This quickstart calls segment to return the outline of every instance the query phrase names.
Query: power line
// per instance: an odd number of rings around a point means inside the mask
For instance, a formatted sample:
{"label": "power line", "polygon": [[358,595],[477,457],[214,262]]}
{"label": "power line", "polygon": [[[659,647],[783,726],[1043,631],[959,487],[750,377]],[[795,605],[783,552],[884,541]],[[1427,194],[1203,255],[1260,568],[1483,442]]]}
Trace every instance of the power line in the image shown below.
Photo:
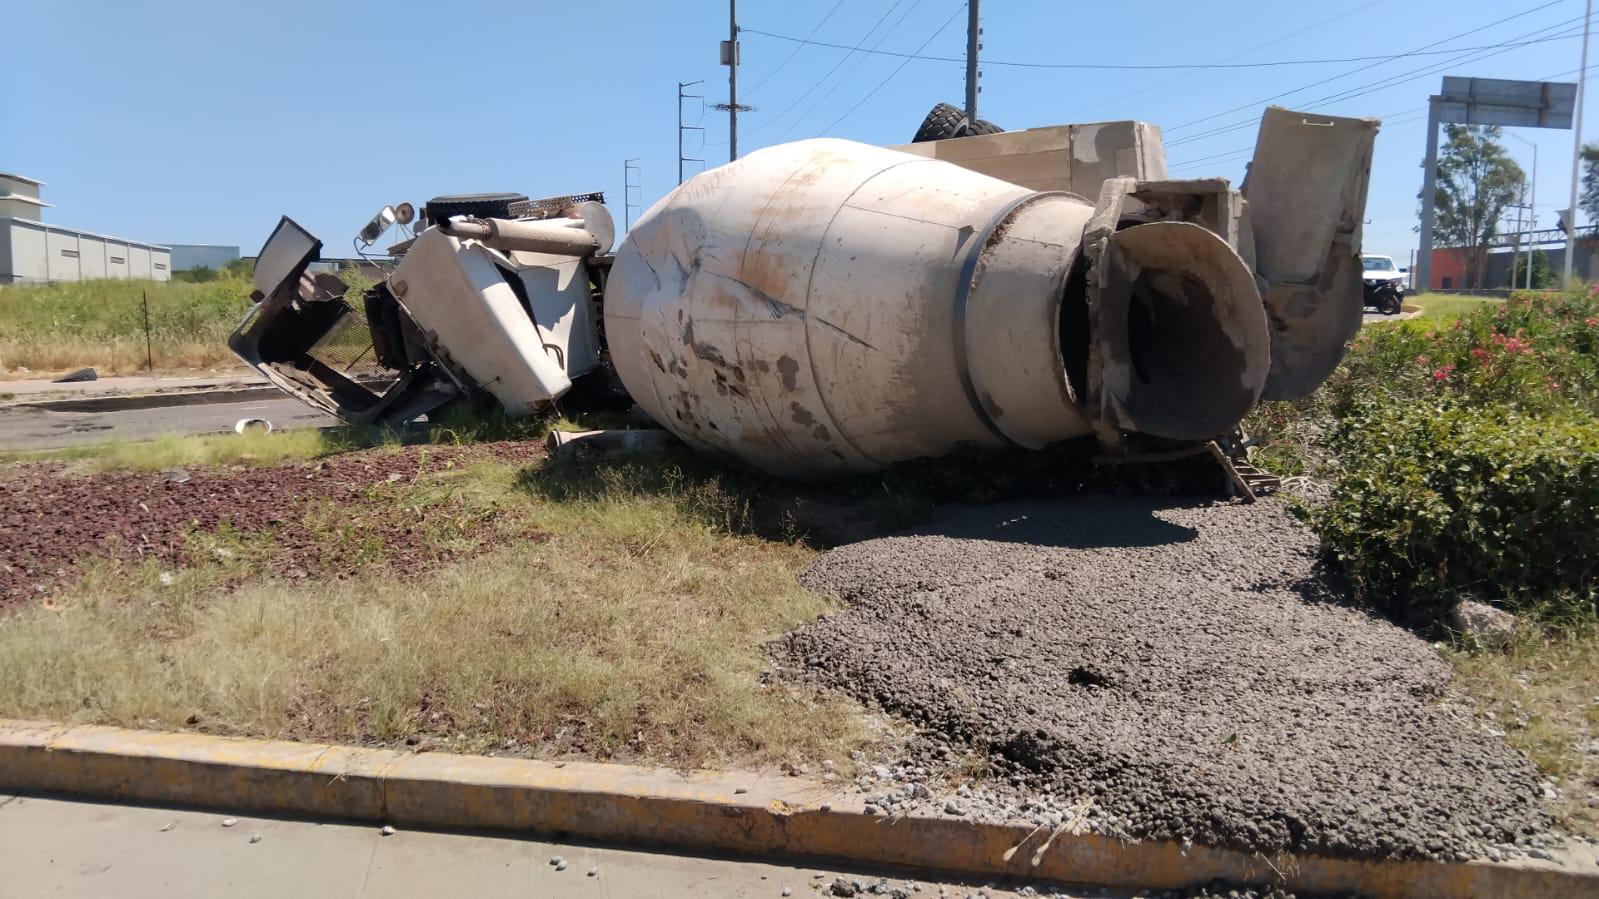
{"label": "power line", "polygon": [[[825,135],[850,115],[885,86],[916,57],[908,57],[875,87],[864,96],[853,106],[820,133]],[[943,32],[965,9],[965,3],[961,3],[954,11],[934,33],[918,47],[918,53],[927,46]]]}
{"label": "power line", "polygon": [[[804,41],[799,42],[791,53],[764,77],[745,93],[746,98],[766,83],[800,52],[843,4],[845,0],[838,0],[834,5],[810,32]],[[740,28],[741,32],[747,32],[751,30]]]}
{"label": "power line", "polygon": [[[789,124],[779,136],[779,140],[785,138],[841,87],[850,80],[853,75],[870,56],[866,53],[862,53],[848,70],[824,93],[813,102],[808,108]],[[872,46],[874,49],[879,46],[913,14],[925,0],[916,0],[916,2],[879,36]]]}
{"label": "power line", "polygon": [[[1216,164],[1252,154],[1255,149],[1254,145],[1220,152],[1207,156],[1187,160],[1169,165],[1168,169],[1180,169],[1202,164]],[[1387,113],[1376,117],[1381,121],[1383,126],[1402,124],[1416,120],[1413,115],[1419,112],[1424,119],[1428,108],[1423,106]]]}
{"label": "power line", "polygon": [[[1304,104],[1303,109],[1312,110],[1422,79],[1457,65],[1479,61],[1509,51],[1509,49],[1473,55],[1469,52],[1462,57],[1423,67],[1320,98]],[[1167,146],[1179,146],[1254,127],[1259,122],[1259,116],[1255,115],[1244,121],[1215,128],[1173,141]]]}
{"label": "power line", "polygon": [[[1168,169],[1173,170],[1186,168],[1201,164],[1215,164],[1253,153],[1255,147],[1245,147],[1222,152],[1169,165]],[[1406,124],[1426,119],[1428,111],[1426,105],[1384,114],[1378,117],[1384,127]],[[1581,73],[1584,69],[1573,69],[1538,77],[1536,81],[1544,82]],[[1544,204],[1552,208],[1566,208],[1562,203]],[[1599,68],[1599,64],[1587,66],[1588,72]]]}
{"label": "power line", "polygon": [[[762,124],[746,132],[746,136],[752,136],[769,127],[786,116],[825,82],[854,55],[853,52],[844,55],[819,79],[784,109]],[[871,36],[904,0],[894,0],[894,2],[861,38],[862,43]]]}
{"label": "power line", "polygon": [[1193,167],[1197,165],[1215,165],[1243,158],[1252,154],[1254,150],[1253,146],[1210,157],[1178,163],[1168,166],[1168,172]]}
{"label": "power line", "polygon": [[[1384,2],[1384,0],[1370,0],[1362,5],[1271,39],[1224,58],[1220,62],[1230,62],[1289,39],[1323,27],[1332,23],[1351,16]],[[1091,110],[1104,108],[1127,99],[1173,83],[1182,80],[1185,76],[1180,74],[1098,102],[1088,108]]]}
{"label": "power line", "polygon": [[[1369,87],[1374,90],[1386,87],[1388,82],[1399,83],[1415,79],[1406,79],[1405,76],[1418,73],[1427,74],[1455,65],[1456,61],[1446,61],[1440,64],[1436,63],[1393,76],[1356,88],[1345,89],[1312,102],[1319,103],[1326,102],[1330,103],[1371,92],[1363,89]],[[1534,40],[1525,41],[1521,46],[1566,39],[1580,35],[1582,29],[1579,25],[1576,29]],[[1557,28],[1570,23],[1563,23],[1535,30],[1522,37],[1528,37]],[[1481,53],[1476,58],[1468,61],[1474,61],[1499,54],[1476,51]],[[1517,46],[1507,46],[1507,50]],[[1582,17],[1578,17],[1575,21],[1580,21]]]}
{"label": "power line", "polygon": [[[1278,99],[1335,81],[1384,64],[1388,59],[1380,62],[1376,62],[1297,88],[1178,125],[1168,130],[1175,131],[1248,109],[1254,109]],[[1528,15],[1559,4],[1563,0],[1551,0],[1539,6],[1451,36],[1414,49],[1409,53],[1418,53]]]}
{"label": "power line", "polygon": [[[983,65],[1037,69],[1074,70],[1158,71],[1171,70],[1234,70],[1376,61],[1388,62],[1411,57],[1436,56],[1520,46],[1545,41],[1531,41],[1526,44],[1497,44],[1441,50],[1417,51],[1387,55],[1233,63],[1120,64],[1098,63],[1042,63],[983,59]],[[796,42],[803,46],[817,46],[913,60],[964,63],[964,57],[932,56],[803,39],[750,28],[741,28],[741,33],[758,35]]]}
{"label": "power line", "polygon": [[[1412,70],[1345,91],[1307,102],[1300,109],[1311,110],[1385,90],[1419,80],[1465,62],[1474,62],[1509,51],[1498,51],[1498,53],[1485,53],[1470,59],[1460,58]],[[1169,142],[1168,147],[1176,147],[1252,128],[1260,121],[1260,115],[1256,114],[1239,122],[1223,125]]]}
{"label": "power line", "polygon": [[[1483,52],[1473,50],[1459,51],[1459,56],[1439,63],[1435,63],[1322,97],[1305,104],[1303,108],[1309,110],[1365,95],[1420,79],[1460,64],[1474,62],[1515,50],[1518,46],[1510,46],[1503,49]],[[1178,146],[1252,127],[1260,120],[1257,114],[1246,120],[1218,127],[1170,142],[1167,146]],[[1572,24],[1568,21],[1544,27],[1520,36],[1516,40]],[[1293,90],[1269,99],[1277,99],[1326,82]],[[1547,39],[1563,39],[1574,34],[1562,34]],[[1247,107],[1237,107],[1233,112]],[[1207,120],[1201,119],[1189,124]]]}

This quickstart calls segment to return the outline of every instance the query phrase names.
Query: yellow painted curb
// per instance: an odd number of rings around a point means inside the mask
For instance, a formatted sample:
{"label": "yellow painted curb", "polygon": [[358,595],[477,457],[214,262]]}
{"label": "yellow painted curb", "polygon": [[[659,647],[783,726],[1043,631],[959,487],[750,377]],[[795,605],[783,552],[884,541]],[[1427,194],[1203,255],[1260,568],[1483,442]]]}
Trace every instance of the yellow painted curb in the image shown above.
{"label": "yellow painted curb", "polygon": [[1309,892],[1353,892],[1379,899],[1410,897],[1493,899],[1542,896],[1599,899],[1599,855],[1589,846],[1572,846],[1551,861],[1441,863],[1259,854],[1169,843],[1126,843],[1094,834],[1054,836],[1019,825],[993,825],[935,816],[888,818],[864,814],[861,798],[809,779],[733,773],[686,773],[618,765],[548,762],[217,737],[0,719],[0,790],[68,794],[102,799],[197,806],[238,813],[308,815],[438,828],[512,831],[718,852],[858,862],[979,876],[998,876],[1130,888],[1170,888],[1222,879],[1244,883],[1274,883]]}

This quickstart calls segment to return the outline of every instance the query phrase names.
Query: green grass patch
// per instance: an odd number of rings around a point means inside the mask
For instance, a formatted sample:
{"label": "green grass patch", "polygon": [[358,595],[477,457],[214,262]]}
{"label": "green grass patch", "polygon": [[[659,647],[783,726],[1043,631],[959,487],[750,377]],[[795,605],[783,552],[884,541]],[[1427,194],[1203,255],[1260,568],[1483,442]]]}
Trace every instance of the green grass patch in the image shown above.
{"label": "green grass patch", "polygon": [[1422,307],[1418,319],[1452,319],[1482,309],[1495,307],[1505,302],[1501,299],[1456,295],[1427,293],[1412,297],[1407,297],[1404,302]]}

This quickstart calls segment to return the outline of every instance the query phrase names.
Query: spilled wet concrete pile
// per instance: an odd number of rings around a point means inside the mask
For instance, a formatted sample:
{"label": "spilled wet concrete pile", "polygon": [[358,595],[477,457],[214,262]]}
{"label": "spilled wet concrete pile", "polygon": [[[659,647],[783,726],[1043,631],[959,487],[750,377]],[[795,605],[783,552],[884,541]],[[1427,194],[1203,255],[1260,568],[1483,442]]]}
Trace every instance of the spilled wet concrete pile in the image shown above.
{"label": "spilled wet concrete pile", "polygon": [[1534,766],[1448,699],[1448,669],[1427,643],[1399,628],[1341,604],[1342,593],[1319,571],[1315,538],[1277,503],[1184,505],[1157,498],[1103,496],[954,509],[918,532],[847,545],[821,558],[801,578],[809,588],[845,599],[848,608],[788,636],[774,651],[790,672],[858,695],[916,723],[930,766],[969,745],[990,756],[994,782],[938,808],[952,814],[983,814],[1014,810],[1076,808],[1088,829],[1135,838],[1166,838],[1251,849],[1431,858],[1514,857],[1548,842],[1543,782]]}

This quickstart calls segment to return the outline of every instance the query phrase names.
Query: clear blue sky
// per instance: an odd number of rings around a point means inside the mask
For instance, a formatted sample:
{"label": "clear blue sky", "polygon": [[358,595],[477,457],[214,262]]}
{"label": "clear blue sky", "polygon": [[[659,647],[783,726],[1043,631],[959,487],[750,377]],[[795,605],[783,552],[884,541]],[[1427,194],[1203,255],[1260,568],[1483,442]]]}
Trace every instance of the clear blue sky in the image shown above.
{"label": "clear blue sky", "polygon": [[[727,6],[717,0],[658,2],[343,3],[55,0],[7,5],[7,48],[0,56],[0,168],[45,180],[49,221],[151,241],[239,244],[251,255],[283,212],[322,235],[331,254],[345,255],[353,232],[381,205],[443,193],[508,190],[540,195],[604,189],[620,221],[624,157],[641,157],[645,206],[676,184],[675,82],[702,79],[711,101],[726,98],[726,69],[717,65],[717,41],[727,36]],[[1174,175],[1241,177],[1261,101],[1327,78],[1329,82],[1279,98],[1277,103],[1338,114],[1382,116],[1366,227],[1366,249],[1409,259],[1424,143],[1424,107],[1442,75],[1575,80],[1581,39],[1566,37],[1515,49],[1370,62],[1204,71],[1061,70],[984,65],[982,114],[1007,129],[1133,117],[1163,126]],[[1400,54],[1530,9],[1520,18],[1432,47],[1441,51],[1557,36],[1581,25],[1582,1],[1418,0],[1065,2],[985,0],[984,58],[995,61],[1124,64],[1248,62]],[[822,133],[880,144],[906,141],[934,101],[962,101],[961,64],[867,55],[745,34],[740,98],[759,109],[742,117],[743,150]],[[955,0],[742,0],[739,21],[747,28],[900,52],[959,57],[964,51],[964,11]],[[1538,215],[1551,226],[1569,185],[1571,134],[1527,129],[1518,134],[1540,146]],[[705,151],[689,153],[725,161],[726,115],[707,111]],[[1315,101],[1389,79],[1397,82],[1365,94],[1319,105]],[[1508,139],[1511,151],[1531,169],[1531,147]],[[1199,124],[1187,123],[1241,106],[1245,109]]]}

